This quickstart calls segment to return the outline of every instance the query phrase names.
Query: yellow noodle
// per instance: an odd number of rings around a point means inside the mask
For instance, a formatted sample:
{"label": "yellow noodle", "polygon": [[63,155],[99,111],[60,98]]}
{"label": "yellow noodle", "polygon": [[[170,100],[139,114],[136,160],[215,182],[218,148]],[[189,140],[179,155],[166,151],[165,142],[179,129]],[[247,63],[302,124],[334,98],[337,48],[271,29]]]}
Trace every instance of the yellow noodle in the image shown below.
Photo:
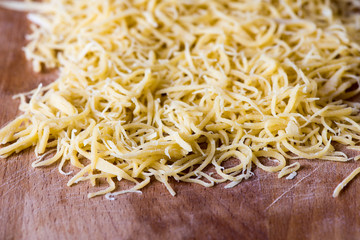
{"label": "yellow noodle", "polygon": [[[357,150],[360,137],[360,104],[345,100],[359,93],[360,71],[360,16],[354,0],[335,1],[323,0],[254,1],[218,0],[195,1],[149,0],[107,0],[101,1],[71,0],[45,0],[40,2],[30,0],[25,2],[1,1],[0,6],[20,11],[27,11],[31,30],[27,37],[29,43],[23,48],[27,59],[32,62],[34,71],[41,71],[43,67],[60,69],[58,79],[47,86],[41,86],[28,93],[15,95],[20,99],[21,115],[0,130],[0,158],[33,146],[37,158],[32,167],[45,166],[58,162],[60,172],[64,174],[62,167],[67,163],[79,170],[68,182],[69,186],[80,181],[90,181],[94,186],[98,178],[105,178],[110,187],[87,196],[105,195],[109,200],[118,194],[137,192],[149,183],[152,177],[161,182],[171,194],[176,195],[168,179],[200,184],[207,187],[228,181],[226,188],[233,187],[254,175],[251,171],[253,164],[268,172],[278,172],[279,178],[297,170],[301,164],[287,165],[286,159],[314,158],[342,162],[350,160],[345,154],[335,151],[333,143],[339,143]],[[131,189],[115,192],[115,177],[119,181],[124,179],[136,184]],[[277,166],[264,166],[260,158],[269,158],[278,161]],[[357,173],[353,173],[338,186],[335,196]],[[225,161],[235,157],[238,162],[225,169]]]}

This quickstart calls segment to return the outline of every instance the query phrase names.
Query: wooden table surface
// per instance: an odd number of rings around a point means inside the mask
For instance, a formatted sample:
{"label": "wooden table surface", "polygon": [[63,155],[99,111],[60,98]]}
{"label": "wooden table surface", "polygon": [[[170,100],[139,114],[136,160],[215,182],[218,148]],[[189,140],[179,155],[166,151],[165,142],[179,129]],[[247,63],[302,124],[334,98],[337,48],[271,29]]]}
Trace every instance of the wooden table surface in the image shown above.
{"label": "wooden table surface", "polygon": [[[255,176],[231,189],[224,189],[224,184],[209,188],[187,183],[171,183],[178,194],[173,198],[160,183],[154,181],[143,190],[143,194],[131,194],[118,196],[114,202],[101,197],[87,199],[87,193],[93,190],[87,182],[68,188],[66,184],[70,177],[59,174],[56,166],[33,169],[30,164],[35,159],[31,149],[6,159],[0,159],[0,239],[360,239],[360,203],[356,200],[360,193],[360,178],[354,179],[336,200],[331,196],[334,189],[341,180],[360,164],[355,162],[343,163],[336,163],[324,161],[301,161],[302,167],[297,176],[292,180],[278,179],[276,174],[269,174],[255,168]],[[41,82],[45,84],[54,80],[55,74],[51,73],[36,74],[32,72],[30,63],[26,61],[21,48],[26,42],[24,37],[28,29],[25,14],[0,9],[0,127],[18,115],[18,101],[12,99],[12,95],[31,90]]]}

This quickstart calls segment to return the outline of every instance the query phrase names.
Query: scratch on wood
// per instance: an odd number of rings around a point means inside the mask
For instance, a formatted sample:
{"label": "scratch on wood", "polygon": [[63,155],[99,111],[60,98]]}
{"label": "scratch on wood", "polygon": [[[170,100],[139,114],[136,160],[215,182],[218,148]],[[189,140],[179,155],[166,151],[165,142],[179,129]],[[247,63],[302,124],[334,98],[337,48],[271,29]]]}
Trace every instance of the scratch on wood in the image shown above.
{"label": "scratch on wood", "polygon": [[310,176],[316,171],[318,170],[321,165],[320,165],[311,172],[307,175],[302,178],[291,187],[283,193],[272,202],[265,210],[266,212],[269,209],[283,197],[294,188],[304,180]]}
{"label": "scratch on wood", "polygon": [[[20,189],[24,189],[23,185],[19,184],[22,181],[27,178],[29,178],[34,175],[39,173],[35,171],[32,171],[34,172],[23,174],[25,175],[20,175],[16,176],[0,185],[0,199],[6,195],[7,194],[15,190]],[[48,175],[52,173],[56,170],[56,168],[49,171],[47,171],[42,174],[47,175]],[[34,187],[44,182],[37,181],[32,187]],[[7,189],[5,188],[8,187]]]}

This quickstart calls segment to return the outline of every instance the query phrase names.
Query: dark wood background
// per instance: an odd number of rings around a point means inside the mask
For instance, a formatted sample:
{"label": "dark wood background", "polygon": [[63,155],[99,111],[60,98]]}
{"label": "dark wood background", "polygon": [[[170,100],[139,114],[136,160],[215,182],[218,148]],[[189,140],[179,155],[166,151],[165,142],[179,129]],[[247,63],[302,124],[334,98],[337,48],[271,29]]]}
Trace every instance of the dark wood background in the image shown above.
{"label": "dark wood background", "polygon": [[[302,167],[294,180],[278,179],[276,173],[271,175],[255,168],[255,176],[232,189],[225,189],[223,184],[209,189],[197,185],[171,182],[177,193],[173,198],[161,184],[153,182],[143,190],[143,194],[131,194],[118,196],[114,202],[101,197],[87,199],[87,193],[94,190],[86,183],[79,184],[70,188],[65,185],[70,177],[59,174],[56,167],[32,169],[31,164],[34,158],[31,149],[6,159],[0,159],[0,239],[360,239],[360,203],[356,201],[360,193],[360,178],[355,179],[336,200],[331,196],[332,192],[339,182],[360,164],[355,162],[343,163],[336,163],[324,161],[301,161]],[[0,9],[0,127],[18,115],[18,101],[11,99],[14,94],[31,90],[41,82],[46,84],[55,79],[55,73],[36,74],[32,72],[30,63],[25,60],[21,47],[26,43],[24,36],[28,29],[25,14]]]}

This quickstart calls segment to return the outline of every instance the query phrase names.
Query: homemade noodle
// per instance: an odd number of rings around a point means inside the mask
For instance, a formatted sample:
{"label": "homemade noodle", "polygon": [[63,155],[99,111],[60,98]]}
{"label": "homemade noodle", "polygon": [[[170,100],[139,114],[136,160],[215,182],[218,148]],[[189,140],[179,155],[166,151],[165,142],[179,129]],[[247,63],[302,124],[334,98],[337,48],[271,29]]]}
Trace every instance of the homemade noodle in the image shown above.
{"label": "homemade noodle", "polygon": [[[68,182],[68,186],[88,180],[95,186],[97,178],[106,180],[110,187],[87,196],[105,195],[111,200],[117,194],[137,192],[149,183],[152,177],[163,183],[171,194],[176,195],[168,179],[199,184],[209,187],[216,183],[227,182],[226,188],[234,186],[253,175],[251,171],[254,165],[268,172],[279,172],[279,178],[300,169],[299,162],[289,166],[287,160],[304,158],[345,162],[350,159],[342,152],[335,150],[333,143],[354,147],[360,141],[360,103],[348,100],[359,93],[360,65],[360,18],[358,1],[300,0],[200,0],[196,1],[150,0],[47,0],[40,2],[0,2],[1,6],[20,11],[28,11],[31,33],[27,36],[28,44],[24,49],[27,59],[32,61],[34,70],[38,72],[45,68],[59,68],[59,75],[56,81],[46,86],[41,85],[31,93],[19,94],[21,115],[0,130],[0,156],[4,158],[34,145],[37,159],[31,166],[36,167],[59,163],[59,171],[64,175],[63,166],[70,163],[77,172]],[[125,179],[135,184],[131,189],[116,191],[116,182]],[[334,196],[358,173],[358,168],[335,189]],[[264,164],[264,158],[276,161],[275,165]]]}

